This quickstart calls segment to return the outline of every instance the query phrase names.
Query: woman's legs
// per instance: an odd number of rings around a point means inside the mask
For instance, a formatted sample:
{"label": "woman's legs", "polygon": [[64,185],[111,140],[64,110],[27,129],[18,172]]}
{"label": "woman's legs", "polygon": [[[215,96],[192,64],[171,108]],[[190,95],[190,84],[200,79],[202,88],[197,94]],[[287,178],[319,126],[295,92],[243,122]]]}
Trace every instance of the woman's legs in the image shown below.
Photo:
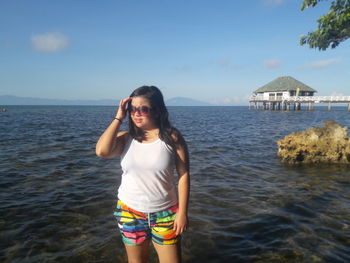
{"label": "woman's legs", "polygon": [[153,244],[158,255],[159,261],[161,263],[181,263],[181,236],[177,236],[174,230],[174,221],[176,217],[178,210],[178,205],[176,205],[162,211],[151,214],[152,218],[152,238]]}
{"label": "woman's legs", "polygon": [[173,230],[174,222],[178,208],[177,205],[174,206],[159,212],[144,214],[146,213],[139,212],[128,207],[119,200],[116,211],[114,214],[116,216],[122,237],[125,245],[129,263],[146,263],[148,259],[150,243],[151,238],[152,240],[160,261],[160,263],[181,263],[181,248],[180,237],[176,235],[175,231]]}
{"label": "woman's legs", "polygon": [[128,263],[146,263],[148,260],[149,250],[150,240],[146,241],[140,245],[129,245],[125,244],[126,252],[127,250]]}
{"label": "woman's legs", "polygon": [[155,242],[153,242],[153,244],[158,255],[159,261],[161,263],[180,263],[181,261],[181,241],[179,240],[176,244],[172,245],[162,245],[158,244]]}
{"label": "woman's legs", "polygon": [[130,208],[122,202],[118,200],[116,211],[115,210],[114,214],[117,220],[121,235],[123,239],[125,246],[129,263],[146,263],[148,260],[150,242],[151,234],[148,223],[147,215],[141,212],[139,212]]}

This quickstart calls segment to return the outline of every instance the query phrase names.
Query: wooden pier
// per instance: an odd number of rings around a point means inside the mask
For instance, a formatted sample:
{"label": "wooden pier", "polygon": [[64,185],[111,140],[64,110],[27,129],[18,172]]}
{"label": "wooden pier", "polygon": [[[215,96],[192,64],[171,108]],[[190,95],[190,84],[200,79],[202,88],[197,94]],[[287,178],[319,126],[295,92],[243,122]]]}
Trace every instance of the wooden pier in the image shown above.
{"label": "wooden pier", "polygon": [[301,110],[303,104],[305,105],[307,110],[313,110],[315,104],[328,104],[328,111],[331,111],[332,105],[335,104],[347,104],[348,111],[350,111],[350,96],[290,96],[286,97],[280,96],[273,97],[266,99],[262,96],[254,95],[249,98],[249,109],[277,110],[282,110],[286,111],[295,110]]}

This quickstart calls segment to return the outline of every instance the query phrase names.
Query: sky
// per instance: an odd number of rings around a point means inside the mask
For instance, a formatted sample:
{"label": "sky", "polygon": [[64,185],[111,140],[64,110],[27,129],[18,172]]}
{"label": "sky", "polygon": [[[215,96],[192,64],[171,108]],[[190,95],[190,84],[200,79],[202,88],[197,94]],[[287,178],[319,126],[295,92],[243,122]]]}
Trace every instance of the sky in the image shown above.
{"label": "sky", "polygon": [[280,76],[291,76],[317,90],[317,95],[350,95],[350,40],[342,43],[336,48],[323,51],[299,45],[300,36],[317,29],[317,19],[329,10],[330,1],[324,1],[315,7],[300,11],[302,0],[252,0],[248,1],[228,0],[105,0],[101,1],[83,0],[0,0],[0,95],[78,100],[93,99],[120,99],[128,96],[135,89],[143,85],[154,85],[160,88],[165,98],[185,97],[221,105],[247,105],[249,96],[257,89]]}

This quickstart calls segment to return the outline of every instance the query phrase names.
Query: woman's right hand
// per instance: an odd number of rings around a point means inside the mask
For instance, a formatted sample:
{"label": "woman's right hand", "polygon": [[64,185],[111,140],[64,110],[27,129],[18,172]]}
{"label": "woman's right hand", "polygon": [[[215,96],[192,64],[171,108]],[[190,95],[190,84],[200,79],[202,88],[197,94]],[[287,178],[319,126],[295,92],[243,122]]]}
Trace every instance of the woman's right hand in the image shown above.
{"label": "woman's right hand", "polygon": [[119,103],[119,106],[116,114],[116,118],[121,119],[119,120],[123,120],[125,119],[127,114],[128,104],[132,99],[131,97],[130,97],[122,99]]}

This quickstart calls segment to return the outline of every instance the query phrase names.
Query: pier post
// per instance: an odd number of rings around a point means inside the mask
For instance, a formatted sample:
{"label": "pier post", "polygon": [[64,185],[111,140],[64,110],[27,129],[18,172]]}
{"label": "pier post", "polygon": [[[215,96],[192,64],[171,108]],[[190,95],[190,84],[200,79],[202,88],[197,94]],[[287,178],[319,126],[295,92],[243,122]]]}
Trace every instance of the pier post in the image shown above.
{"label": "pier post", "polygon": [[258,110],[259,109],[274,111],[289,111],[294,109],[294,111],[299,111],[303,109],[302,103],[304,103],[304,108],[309,111],[314,110],[316,104],[321,103],[327,105],[328,111],[332,111],[332,103],[343,103],[347,105],[347,111],[350,111],[350,96],[336,97],[328,96],[324,96],[320,97],[314,96],[316,97],[312,97],[305,99],[301,100],[297,99],[292,99],[294,98],[284,100],[279,98],[279,101],[275,98],[257,100],[253,100],[249,101],[249,110],[254,109]]}
{"label": "pier post", "polygon": [[309,102],[309,109],[310,111],[314,109],[314,103],[313,102]]}

